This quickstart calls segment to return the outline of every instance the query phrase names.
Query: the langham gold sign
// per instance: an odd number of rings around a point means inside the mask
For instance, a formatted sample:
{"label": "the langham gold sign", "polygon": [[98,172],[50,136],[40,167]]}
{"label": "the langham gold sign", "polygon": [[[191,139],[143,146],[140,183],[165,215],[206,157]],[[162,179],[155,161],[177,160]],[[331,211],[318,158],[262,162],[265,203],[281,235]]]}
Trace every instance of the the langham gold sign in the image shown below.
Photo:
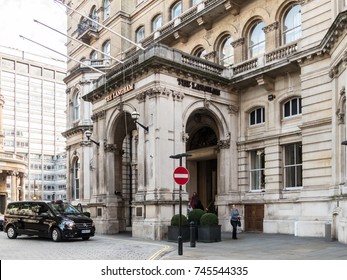
{"label": "the langham gold sign", "polygon": [[134,84],[131,84],[127,85],[117,90],[116,90],[107,96],[106,97],[105,99],[107,103],[108,102],[111,101],[117,97],[118,97],[125,94],[126,93],[134,89]]}

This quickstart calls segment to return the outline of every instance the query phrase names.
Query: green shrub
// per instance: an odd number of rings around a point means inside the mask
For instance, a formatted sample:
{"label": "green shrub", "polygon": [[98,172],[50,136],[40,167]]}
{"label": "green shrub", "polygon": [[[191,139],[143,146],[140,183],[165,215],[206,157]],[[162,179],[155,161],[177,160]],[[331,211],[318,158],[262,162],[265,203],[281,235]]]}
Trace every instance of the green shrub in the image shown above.
{"label": "green shrub", "polygon": [[[172,218],[171,221],[171,226],[179,226],[179,214],[175,214]],[[188,225],[188,220],[186,216],[182,215],[181,216],[181,224],[182,226],[187,225]]]}
{"label": "green shrub", "polygon": [[205,214],[201,216],[200,223],[202,225],[218,225],[218,218],[216,214],[212,213],[205,213]]}
{"label": "green shrub", "polygon": [[193,222],[197,224],[198,223],[200,222],[200,218],[206,213],[202,210],[200,209],[193,209],[190,213],[189,211],[188,218],[189,222],[193,221]]}

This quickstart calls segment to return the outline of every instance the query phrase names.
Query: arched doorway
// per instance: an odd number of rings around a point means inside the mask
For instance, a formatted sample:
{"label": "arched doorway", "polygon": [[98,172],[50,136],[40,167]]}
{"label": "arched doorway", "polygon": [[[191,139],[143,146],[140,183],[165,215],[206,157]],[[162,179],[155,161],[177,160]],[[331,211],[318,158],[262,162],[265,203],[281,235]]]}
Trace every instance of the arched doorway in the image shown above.
{"label": "arched doorway", "polygon": [[130,228],[132,223],[132,202],[134,195],[136,192],[136,179],[133,162],[136,161],[136,155],[135,150],[137,132],[135,123],[133,121],[129,112],[123,111],[116,117],[111,130],[108,142],[111,143],[108,148],[109,151],[108,156],[108,161],[110,174],[108,175],[113,177],[109,186],[109,194],[117,196],[117,206],[116,217],[111,217],[117,219],[119,224],[119,231],[124,231]]}
{"label": "arched doorway", "polygon": [[195,192],[197,192],[204,207],[208,209],[209,212],[216,212],[215,205],[215,197],[217,193],[218,167],[218,162],[217,158],[218,152],[217,144],[219,137],[217,125],[214,117],[212,113],[206,109],[198,109],[193,112],[188,119],[186,129],[189,136],[186,146],[186,151],[192,156],[187,158],[187,166],[191,174],[190,182],[187,186],[187,191],[190,196]]}

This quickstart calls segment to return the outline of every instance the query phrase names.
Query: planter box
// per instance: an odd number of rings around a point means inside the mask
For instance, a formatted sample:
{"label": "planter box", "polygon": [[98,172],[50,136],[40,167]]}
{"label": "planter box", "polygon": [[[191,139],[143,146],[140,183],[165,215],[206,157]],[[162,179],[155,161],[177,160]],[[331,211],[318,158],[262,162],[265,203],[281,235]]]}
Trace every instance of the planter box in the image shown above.
{"label": "planter box", "polygon": [[[174,242],[178,242],[179,228],[178,226],[168,226],[168,241]],[[188,226],[182,226],[181,228],[182,240],[183,242],[187,242],[190,241],[190,227]]]}
{"label": "planter box", "polygon": [[221,225],[199,225],[198,228],[198,242],[207,242],[205,243],[214,242],[220,242],[221,240]]}

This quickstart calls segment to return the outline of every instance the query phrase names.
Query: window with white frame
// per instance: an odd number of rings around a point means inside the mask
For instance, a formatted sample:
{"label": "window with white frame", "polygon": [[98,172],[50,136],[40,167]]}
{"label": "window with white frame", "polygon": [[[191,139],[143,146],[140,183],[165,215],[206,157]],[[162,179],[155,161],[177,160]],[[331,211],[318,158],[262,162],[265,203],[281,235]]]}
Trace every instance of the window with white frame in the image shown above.
{"label": "window with white frame", "polygon": [[260,124],[265,122],[265,109],[264,107],[260,107],[250,112],[249,117],[249,122],[251,126],[253,125]]}
{"label": "window with white frame", "polygon": [[142,40],[144,39],[145,35],[145,30],[144,26],[139,27],[136,31],[135,38],[135,42],[138,43]]}
{"label": "window with white frame", "polygon": [[292,143],[294,144],[289,144],[284,146],[284,188],[289,188],[302,187],[302,144],[300,143]]}
{"label": "window with white frame", "polygon": [[265,188],[265,156],[263,148],[258,150],[255,150],[250,152],[250,189],[253,190],[264,190]]}
{"label": "window with white frame", "polygon": [[104,19],[107,19],[110,15],[110,0],[104,0],[104,8],[103,6],[104,12]]}
{"label": "window with white frame", "polygon": [[154,32],[159,29],[162,25],[162,15],[158,15],[154,17],[152,21],[152,32]]}
{"label": "window with white frame", "polygon": [[79,159],[76,159],[73,164],[73,182],[72,197],[74,200],[78,200],[80,197],[80,193],[79,170],[80,168]]}
{"label": "window with white frame", "polygon": [[283,31],[282,35],[283,39],[283,44],[287,44],[292,42],[300,38],[301,36],[301,5],[298,4],[293,6],[285,13],[283,20]]}
{"label": "window with white frame", "polygon": [[104,43],[102,49],[103,47],[104,58],[107,58],[105,59],[109,58],[109,57],[111,53],[111,44],[109,39],[108,41],[107,41]]}
{"label": "window with white frame", "polygon": [[75,93],[73,100],[73,120],[75,121],[80,119],[80,93],[79,91]]}
{"label": "window with white frame", "polygon": [[264,27],[264,22],[260,21],[259,20],[252,28],[250,32],[249,39],[249,45],[248,43],[249,50],[249,57],[252,58],[256,57],[264,53],[265,51],[265,33],[263,29]]}
{"label": "window with white frame", "polygon": [[98,57],[97,51],[92,51],[90,55],[90,59],[92,60],[96,60]]}
{"label": "window with white frame", "polygon": [[171,19],[174,19],[182,14],[182,3],[183,2],[179,1],[177,2],[172,6],[171,11]]}
{"label": "window with white frame", "polygon": [[284,118],[286,118],[301,114],[302,111],[301,106],[301,98],[297,97],[295,98],[293,98],[288,101],[284,103],[283,108],[283,114]]}
{"label": "window with white frame", "polygon": [[200,47],[201,48],[196,49],[193,54],[194,55],[201,58],[205,59],[205,56],[207,52],[206,51],[204,48]]}
{"label": "window with white frame", "polygon": [[219,63],[224,66],[227,67],[233,65],[234,61],[234,49],[231,44],[233,40],[231,36],[226,36],[222,41],[219,48]]}

